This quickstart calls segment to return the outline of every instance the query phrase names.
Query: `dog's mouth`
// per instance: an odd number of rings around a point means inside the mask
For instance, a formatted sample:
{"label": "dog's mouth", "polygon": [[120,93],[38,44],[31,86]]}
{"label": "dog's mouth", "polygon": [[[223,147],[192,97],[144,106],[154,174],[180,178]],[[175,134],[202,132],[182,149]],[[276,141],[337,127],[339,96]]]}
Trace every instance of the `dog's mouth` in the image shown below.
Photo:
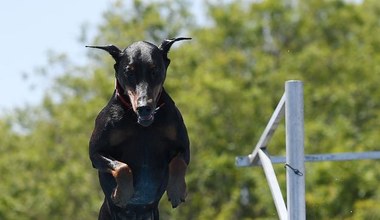
{"label": "dog's mouth", "polygon": [[145,112],[145,114],[138,111],[136,112],[138,121],[137,119],[138,124],[142,125],[142,126],[146,127],[150,126],[153,122],[155,118],[154,116],[163,105],[164,107],[164,103],[161,103],[161,105],[157,107],[152,111],[148,112]]}
{"label": "dog's mouth", "polygon": [[148,115],[143,115],[145,116],[138,115],[138,122],[137,120],[138,124],[139,124],[145,127],[147,127],[151,125],[153,123],[154,119],[154,112]]}

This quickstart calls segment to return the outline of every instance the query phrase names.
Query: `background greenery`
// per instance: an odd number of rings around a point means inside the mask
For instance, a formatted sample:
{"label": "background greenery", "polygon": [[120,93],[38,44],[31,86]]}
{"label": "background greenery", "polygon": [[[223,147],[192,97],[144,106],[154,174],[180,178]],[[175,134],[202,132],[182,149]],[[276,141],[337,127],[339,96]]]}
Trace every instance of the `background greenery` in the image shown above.
{"label": "background greenery", "polygon": [[[380,1],[370,0],[357,4],[341,0],[280,1],[276,0],[254,1],[208,1],[204,3],[207,14],[207,22],[197,23],[188,1],[172,0],[155,1],[135,1],[128,6],[117,0],[106,11],[93,44],[114,44],[124,47],[136,40],[146,40],[159,44],[163,38],[178,36],[191,36],[194,40],[176,45],[169,54],[172,61],[165,86],[181,109],[188,128],[192,146],[192,160],[187,177],[189,193],[186,203],[173,211],[164,196],[160,206],[162,219],[278,219],[262,170],[258,168],[235,168],[234,156],[248,154],[253,148],[283,92],[285,80],[300,79],[305,83],[305,153],[319,153],[378,150],[380,141],[380,37]],[[35,106],[26,106],[0,118],[0,219],[96,219],[103,196],[98,184],[97,175],[88,158],[88,142],[96,115],[106,103],[113,91],[113,61],[108,55],[90,50],[85,65],[74,64],[65,54],[52,55],[42,72],[56,76],[53,87],[46,91],[43,102]],[[379,161],[359,161],[355,162],[327,162],[306,164],[307,219],[377,219],[380,215]],[[270,154],[284,154],[284,127],[280,126],[269,146]],[[282,188],[285,193],[285,169],[280,165],[275,167]]]}

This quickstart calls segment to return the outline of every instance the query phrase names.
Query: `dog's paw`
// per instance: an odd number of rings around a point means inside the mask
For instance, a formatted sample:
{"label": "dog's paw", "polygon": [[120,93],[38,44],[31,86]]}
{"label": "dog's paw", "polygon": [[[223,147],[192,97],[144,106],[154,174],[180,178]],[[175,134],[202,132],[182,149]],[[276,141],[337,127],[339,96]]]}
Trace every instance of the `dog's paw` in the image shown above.
{"label": "dog's paw", "polygon": [[126,164],[122,164],[124,165],[120,166],[112,172],[112,173],[115,178],[117,185],[112,194],[111,197],[112,200],[115,205],[123,208],[126,207],[128,201],[132,196],[134,191],[133,184],[133,177],[131,169]]}
{"label": "dog's paw", "polygon": [[183,202],[185,202],[186,196],[187,196],[186,185],[185,179],[181,177],[169,177],[169,180],[167,188],[167,192],[168,198],[171,203],[173,208],[175,208]]}
{"label": "dog's paw", "polygon": [[116,187],[113,192],[111,196],[112,202],[117,206],[123,208],[125,208],[129,199],[132,196],[129,193],[124,191],[120,190],[120,188]]}

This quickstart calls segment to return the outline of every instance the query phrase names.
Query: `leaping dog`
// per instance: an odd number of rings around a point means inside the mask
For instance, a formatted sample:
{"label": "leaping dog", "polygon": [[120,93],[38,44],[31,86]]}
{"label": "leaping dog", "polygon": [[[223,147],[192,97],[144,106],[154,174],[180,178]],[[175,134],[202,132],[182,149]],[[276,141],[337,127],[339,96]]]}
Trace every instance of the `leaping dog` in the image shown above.
{"label": "leaping dog", "polygon": [[123,50],[113,45],[103,46],[86,46],[107,51],[115,61],[114,65],[116,81],[115,90],[107,105],[102,109],[95,121],[95,127],[89,142],[89,154],[93,167],[98,170],[99,179],[105,198],[99,213],[99,220],[114,219],[159,219],[158,204],[165,190],[171,203],[174,208],[184,201],[187,194],[186,189],[185,175],[190,159],[189,140],[186,128],[181,115],[174,102],[163,87],[166,76],[167,69],[170,63],[168,52],[175,41],[188,40],[192,38],[175,38],[162,41],[160,47],[145,41],[135,42]]}

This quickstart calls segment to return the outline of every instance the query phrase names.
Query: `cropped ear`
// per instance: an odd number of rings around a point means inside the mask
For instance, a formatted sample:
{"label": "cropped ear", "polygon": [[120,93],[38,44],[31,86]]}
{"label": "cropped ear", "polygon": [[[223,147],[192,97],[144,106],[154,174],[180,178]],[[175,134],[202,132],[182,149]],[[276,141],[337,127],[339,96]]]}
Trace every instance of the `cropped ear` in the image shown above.
{"label": "cropped ear", "polygon": [[117,47],[113,45],[108,45],[104,46],[87,46],[85,47],[100,49],[107,51],[114,59],[117,62],[121,56],[122,55],[122,51]]}
{"label": "cropped ear", "polygon": [[170,49],[174,42],[184,40],[191,40],[192,38],[183,37],[180,37],[176,38],[169,39],[162,41],[161,46],[160,44],[159,49],[163,52],[163,56],[164,60],[166,62],[166,66],[167,68],[170,63],[170,59],[167,56]]}

